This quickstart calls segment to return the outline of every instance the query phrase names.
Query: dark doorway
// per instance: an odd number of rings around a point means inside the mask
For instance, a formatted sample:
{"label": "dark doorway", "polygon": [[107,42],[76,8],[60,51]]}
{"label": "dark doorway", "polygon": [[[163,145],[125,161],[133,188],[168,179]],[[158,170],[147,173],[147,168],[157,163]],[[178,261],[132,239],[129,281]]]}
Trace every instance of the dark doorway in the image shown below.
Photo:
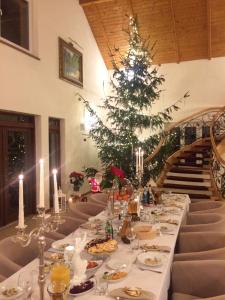
{"label": "dark doorway", "polygon": [[35,212],[36,202],[35,169],[35,152],[34,147],[35,143],[34,136],[34,116],[5,113],[0,112],[0,212],[1,216],[0,221],[0,227],[18,219],[18,175],[22,172],[24,175],[24,207],[26,216]]}
{"label": "dark doorway", "polygon": [[192,144],[195,140],[196,142],[196,127],[185,127],[185,145]]}
{"label": "dark doorway", "polygon": [[59,188],[61,185],[61,168],[60,170],[61,162],[60,139],[60,120],[55,118],[49,118],[49,160],[50,188],[50,205],[52,208],[53,204],[53,195],[54,191],[53,186],[52,171],[55,167],[58,171],[57,178]]}

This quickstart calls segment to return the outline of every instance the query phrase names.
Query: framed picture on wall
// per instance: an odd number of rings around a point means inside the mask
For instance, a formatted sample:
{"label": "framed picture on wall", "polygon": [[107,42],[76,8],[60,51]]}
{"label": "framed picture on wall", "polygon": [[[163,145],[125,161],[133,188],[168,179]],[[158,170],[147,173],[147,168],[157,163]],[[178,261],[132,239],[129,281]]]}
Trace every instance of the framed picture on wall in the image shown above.
{"label": "framed picture on wall", "polygon": [[78,86],[83,87],[83,56],[81,52],[74,48],[73,44],[65,42],[63,39],[59,38],[59,78],[60,78],[68,82]]}

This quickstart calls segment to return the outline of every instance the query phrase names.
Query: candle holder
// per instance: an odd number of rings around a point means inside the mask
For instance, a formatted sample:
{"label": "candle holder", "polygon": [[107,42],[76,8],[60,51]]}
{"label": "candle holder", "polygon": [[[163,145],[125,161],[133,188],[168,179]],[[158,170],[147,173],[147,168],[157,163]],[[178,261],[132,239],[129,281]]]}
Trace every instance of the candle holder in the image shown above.
{"label": "candle holder", "polygon": [[44,300],[45,298],[44,292],[45,288],[45,283],[46,281],[44,269],[44,250],[46,245],[45,234],[49,232],[54,232],[58,230],[60,224],[63,224],[65,221],[62,216],[58,213],[52,215],[48,214],[46,215],[44,207],[38,207],[37,209],[38,215],[33,218],[39,222],[38,226],[28,233],[26,233],[26,225],[23,227],[16,226],[17,232],[16,236],[14,238],[14,242],[19,242],[22,247],[27,247],[31,242],[34,237],[38,240],[39,256],[39,272],[38,281],[40,293],[40,300]]}

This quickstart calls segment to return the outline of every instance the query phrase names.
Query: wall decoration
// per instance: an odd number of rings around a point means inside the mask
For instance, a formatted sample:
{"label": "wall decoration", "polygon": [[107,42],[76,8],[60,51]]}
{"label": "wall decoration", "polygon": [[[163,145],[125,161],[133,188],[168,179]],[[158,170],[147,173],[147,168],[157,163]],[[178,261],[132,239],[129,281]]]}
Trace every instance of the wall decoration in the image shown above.
{"label": "wall decoration", "polygon": [[59,38],[59,78],[60,78],[70,83],[83,87],[83,57],[82,53],[75,49],[72,43],[68,43],[63,40],[63,39]]}

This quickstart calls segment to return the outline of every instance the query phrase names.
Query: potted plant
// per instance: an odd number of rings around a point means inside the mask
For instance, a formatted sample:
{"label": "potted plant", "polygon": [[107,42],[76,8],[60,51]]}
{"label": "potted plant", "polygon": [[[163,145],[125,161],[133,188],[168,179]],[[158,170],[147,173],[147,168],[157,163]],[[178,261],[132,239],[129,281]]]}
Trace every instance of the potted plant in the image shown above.
{"label": "potted plant", "polygon": [[84,175],[81,173],[79,173],[75,171],[73,171],[69,176],[70,182],[73,186],[74,195],[78,196],[82,196],[81,195],[79,192],[79,191],[81,187],[84,182]]}

